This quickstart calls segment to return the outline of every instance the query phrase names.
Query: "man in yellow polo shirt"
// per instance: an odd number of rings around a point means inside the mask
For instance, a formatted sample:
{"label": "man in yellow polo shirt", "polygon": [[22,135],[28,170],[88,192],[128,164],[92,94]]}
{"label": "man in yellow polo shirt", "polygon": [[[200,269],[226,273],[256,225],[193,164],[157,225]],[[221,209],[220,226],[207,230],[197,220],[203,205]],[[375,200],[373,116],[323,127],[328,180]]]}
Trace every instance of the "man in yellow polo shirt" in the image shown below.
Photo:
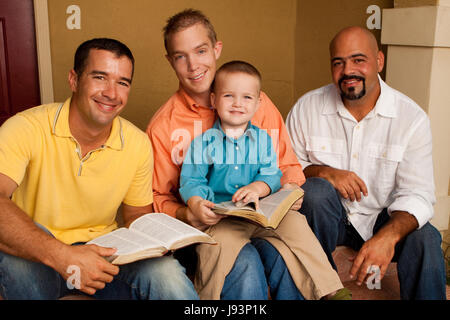
{"label": "man in yellow polo shirt", "polygon": [[66,102],[38,106],[13,116],[0,127],[0,295],[7,299],[56,299],[70,292],[66,282],[74,271],[78,269],[78,290],[100,299],[199,299],[178,260],[168,256],[140,261],[119,267],[108,262],[103,258],[114,254],[115,249],[82,244],[116,228],[116,212],[122,204],[124,223],[128,224],[140,215],[152,211],[152,181],[153,159],[151,145],[146,134],[129,122],[118,116],[126,105],[131,85],[135,61],[130,50],[119,41],[103,38],[86,41],[76,50],[74,68],[69,73],[69,82],[73,95]]}

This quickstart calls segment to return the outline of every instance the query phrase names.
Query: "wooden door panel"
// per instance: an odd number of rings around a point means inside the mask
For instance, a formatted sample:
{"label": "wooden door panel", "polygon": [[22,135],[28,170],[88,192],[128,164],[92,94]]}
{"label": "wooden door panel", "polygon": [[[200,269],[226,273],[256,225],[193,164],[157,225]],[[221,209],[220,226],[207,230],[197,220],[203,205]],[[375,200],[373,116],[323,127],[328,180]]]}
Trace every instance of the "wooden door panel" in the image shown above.
{"label": "wooden door panel", "polygon": [[0,19],[0,124],[9,117],[11,111],[9,99],[8,88],[7,72],[6,65],[6,52],[5,48],[6,46],[4,38],[4,19]]}
{"label": "wooden door panel", "polygon": [[36,44],[34,24],[34,15],[33,0],[22,0],[18,1],[4,0],[0,0],[0,125],[8,118],[16,113],[40,104],[39,78],[38,73]]}

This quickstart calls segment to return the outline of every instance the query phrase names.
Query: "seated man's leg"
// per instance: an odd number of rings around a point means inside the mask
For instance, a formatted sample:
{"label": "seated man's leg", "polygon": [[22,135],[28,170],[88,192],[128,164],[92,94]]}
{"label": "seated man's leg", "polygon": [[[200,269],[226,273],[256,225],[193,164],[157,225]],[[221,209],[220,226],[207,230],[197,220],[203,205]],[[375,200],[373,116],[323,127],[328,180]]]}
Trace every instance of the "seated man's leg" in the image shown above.
{"label": "seated man's leg", "polygon": [[51,268],[43,264],[24,259],[1,252],[0,253],[0,294],[4,299],[19,300],[55,300],[70,292],[65,282],[61,275]]}
{"label": "seated man's leg", "polygon": [[107,284],[104,289],[97,291],[94,297],[98,299],[123,299],[146,300],[197,300],[198,296],[191,282],[185,273],[184,267],[172,256],[165,256],[154,258],[137,261],[129,264],[119,266],[120,270],[119,274],[115,276],[112,282]]}
{"label": "seated man's leg", "polygon": [[339,194],[331,184],[325,179],[312,177],[314,178],[308,178],[302,188],[305,192],[303,203],[300,212],[306,216],[309,225],[319,241],[334,269],[337,269],[332,258],[332,253],[336,247],[341,242],[340,238],[345,232],[345,221],[346,213],[341,203]]}
{"label": "seated man's leg", "polygon": [[422,228],[414,231],[407,236],[404,241],[400,242],[396,247],[396,255],[398,274],[400,283],[401,299],[428,300],[446,300],[446,289],[445,266],[443,254],[441,247],[441,236],[437,229],[433,227],[430,223],[426,223]]}
{"label": "seated man's leg", "polygon": [[255,248],[251,243],[247,243],[241,250],[235,261],[232,269],[225,279],[221,294],[221,300],[267,300],[268,296],[268,288],[263,265],[260,256]]}
{"label": "seated man's leg", "polygon": [[[36,300],[41,299],[50,300],[57,299],[70,292],[65,282],[61,275],[51,268],[41,263],[35,262],[11,255],[0,251],[0,295],[5,299],[19,300],[26,299]],[[47,233],[52,235],[46,228],[39,224],[36,224]]]}
{"label": "seated man's leg", "polygon": [[257,250],[263,263],[272,298],[276,300],[304,300],[304,298],[297,288],[292,278],[282,257],[276,249],[266,240],[257,238],[252,238],[252,244]]}

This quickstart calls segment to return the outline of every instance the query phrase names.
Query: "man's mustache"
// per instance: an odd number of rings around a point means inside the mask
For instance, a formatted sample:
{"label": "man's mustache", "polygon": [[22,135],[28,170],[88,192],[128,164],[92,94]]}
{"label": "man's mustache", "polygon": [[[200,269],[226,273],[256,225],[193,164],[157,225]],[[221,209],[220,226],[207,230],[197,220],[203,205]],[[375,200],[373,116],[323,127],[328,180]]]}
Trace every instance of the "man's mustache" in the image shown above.
{"label": "man's mustache", "polygon": [[340,88],[342,83],[342,82],[348,80],[358,80],[365,81],[365,78],[361,76],[353,75],[343,75],[338,82]]}

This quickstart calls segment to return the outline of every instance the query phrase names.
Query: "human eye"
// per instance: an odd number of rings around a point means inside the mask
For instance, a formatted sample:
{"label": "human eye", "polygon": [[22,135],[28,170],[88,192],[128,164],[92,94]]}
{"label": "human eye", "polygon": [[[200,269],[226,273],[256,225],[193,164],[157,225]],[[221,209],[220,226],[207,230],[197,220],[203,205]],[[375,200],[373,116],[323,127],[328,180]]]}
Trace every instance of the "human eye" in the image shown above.
{"label": "human eye", "polygon": [[93,78],[97,80],[104,80],[105,78],[105,76],[101,75],[93,75]]}
{"label": "human eye", "polygon": [[253,98],[253,97],[249,95],[245,95],[244,98],[248,100],[252,100]]}
{"label": "human eye", "polygon": [[124,81],[119,81],[118,84],[125,87],[129,87],[130,85],[128,82]]}
{"label": "human eye", "polygon": [[344,63],[340,60],[336,60],[332,62],[332,66],[334,67],[338,67],[342,65]]}
{"label": "human eye", "polygon": [[196,52],[201,55],[206,53],[207,52],[207,48],[201,48]]}
{"label": "human eye", "polygon": [[175,56],[173,57],[175,61],[178,61],[182,59],[183,57],[184,59],[184,55],[182,54],[175,54],[177,55],[173,55]]}

